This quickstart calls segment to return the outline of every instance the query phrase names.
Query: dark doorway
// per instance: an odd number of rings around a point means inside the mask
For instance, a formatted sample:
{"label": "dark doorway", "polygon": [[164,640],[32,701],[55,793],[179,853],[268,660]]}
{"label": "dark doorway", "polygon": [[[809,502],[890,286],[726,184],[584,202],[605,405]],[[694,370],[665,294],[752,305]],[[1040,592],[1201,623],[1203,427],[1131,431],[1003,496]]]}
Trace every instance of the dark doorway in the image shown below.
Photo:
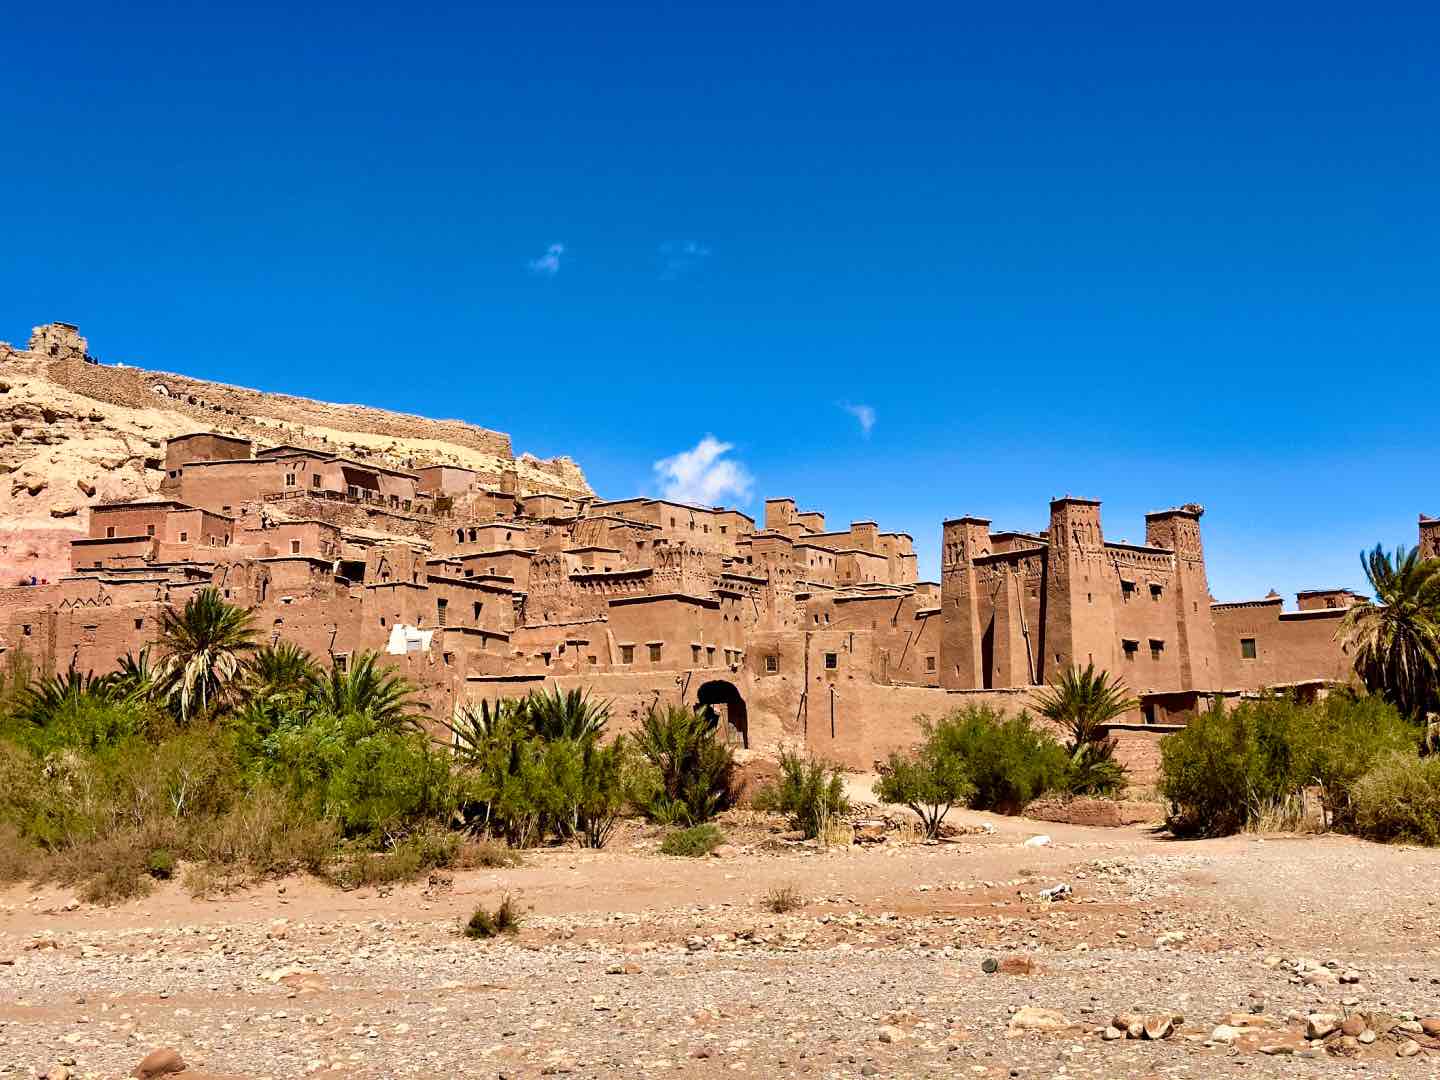
{"label": "dark doorway", "polygon": [[748,719],[746,706],[737,688],[728,681],[716,680],[704,684],[699,688],[696,700],[697,706],[709,716],[727,743],[748,749]]}

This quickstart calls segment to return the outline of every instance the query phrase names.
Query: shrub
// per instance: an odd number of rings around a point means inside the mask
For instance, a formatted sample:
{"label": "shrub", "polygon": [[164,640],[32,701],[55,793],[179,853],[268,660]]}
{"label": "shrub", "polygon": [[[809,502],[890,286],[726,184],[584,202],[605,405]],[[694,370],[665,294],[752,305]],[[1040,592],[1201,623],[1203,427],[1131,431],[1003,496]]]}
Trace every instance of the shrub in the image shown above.
{"label": "shrub", "polygon": [[177,862],[174,856],[169,850],[162,848],[157,848],[150,853],[146,860],[146,872],[153,878],[160,880],[168,880],[173,877],[176,868]]}
{"label": "shrub", "polygon": [[946,752],[935,744],[933,738],[928,738],[920,748],[908,756],[892,751],[886,771],[874,786],[875,794],[885,803],[908,806],[920,819],[928,839],[936,837],[944,818],[955,803],[965,801],[975,794],[975,786],[970,780],[965,761],[956,754]]}
{"label": "shrub", "polygon": [[710,823],[704,823],[671,832],[663,839],[660,850],[663,854],[684,857],[701,857],[711,854],[724,840],[724,836],[718,827]]}
{"label": "shrub", "polygon": [[775,914],[785,914],[798,909],[804,905],[804,899],[795,887],[787,884],[774,887],[767,893],[762,902],[764,909]]}
{"label": "shrub", "polygon": [[721,740],[702,713],[686,707],[670,706],[663,709],[653,708],[645,718],[636,739],[637,748],[653,769],[648,789],[637,797],[641,808],[650,819],[663,823],[699,824],[733,805],[737,796],[733,752]]}
{"label": "shrub", "polygon": [[498,907],[493,912],[488,910],[482,905],[476,908],[463,927],[463,932],[466,937],[477,939],[490,939],[502,935],[514,935],[518,932],[522,919],[517,906],[509,895],[505,895]]}
{"label": "shrub", "polygon": [[453,867],[456,863],[460,842],[458,835],[426,830],[401,839],[385,850],[377,852],[354,847],[348,858],[342,858],[329,869],[327,876],[334,883],[344,888],[382,885],[413,880],[433,869]]}
{"label": "shrub", "polygon": [[1169,804],[1169,826],[1179,836],[1216,836],[1241,831],[1261,819],[1280,820],[1279,809],[1297,806],[1305,788],[1317,787],[1332,825],[1350,829],[1355,818],[1351,795],[1359,779],[1385,754],[1416,750],[1417,732],[1393,708],[1376,698],[1336,694],[1311,705],[1278,696],[1244,702],[1229,711],[1220,706],[1192,719],[1185,729],[1162,743],[1162,773],[1159,789]]}
{"label": "shrub", "polygon": [[1440,844],[1440,758],[1432,757],[1421,759],[1402,751],[1393,751],[1386,755],[1351,788],[1354,828],[1359,834],[1375,840],[1407,842],[1431,845]]}
{"label": "shrub", "polygon": [[849,803],[844,791],[843,775],[840,769],[812,756],[806,757],[789,750],[782,750],[779,757],[780,778],[757,793],[755,803],[758,808],[787,814],[794,828],[801,830],[808,839],[819,836],[828,822],[849,811]]}
{"label": "shrub", "polygon": [[516,867],[524,863],[520,852],[500,842],[490,838],[483,838],[479,840],[462,843],[457,852],[455,864],[457,868],[464,869],[486,868],[491,869]]}

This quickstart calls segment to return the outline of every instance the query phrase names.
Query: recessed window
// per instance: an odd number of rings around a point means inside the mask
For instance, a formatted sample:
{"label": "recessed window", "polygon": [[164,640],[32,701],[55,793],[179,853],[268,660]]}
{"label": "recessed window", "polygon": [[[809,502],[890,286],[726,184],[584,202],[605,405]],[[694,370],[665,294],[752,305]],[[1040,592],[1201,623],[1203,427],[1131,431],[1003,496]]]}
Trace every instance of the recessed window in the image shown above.
{"label": "recessed window", "polygon": [[286,486],[296,486],[297,482],[296,474],[285,474],[285,482]]}
{"label": "recessed window", "polygon": [[436,602],[436,606],[437,622],[438,626],[443,627],[447,626],[447,613],[448,603],[446,599],[440,598]]}
{"label": "recessed window", "polygon": [[317,488],[321,486],[321,478],[319,474],[312,474],[311,480],[312,482],[312,487]]}
{"label": "recessed window", "polygon": [[933,655],[926,656],[926,668],[927,672],[935,672],[937,669],[937,658]]}
{"label": "recessed window", "polygon": [[343,673],[348,671],[349,659],[349,654],[342,653],[334,655],[334,665],[336,670]]}
{"label": "recessed window", "polygon": [[657,663],[661,661],[662,651],[662,645],[657,643],[652,643],[648,645],[649,659],[651,663]]}
{"label": "recessed window", "polygon": [[1242,659],[1247,659],[1252,660],[1257,658],[1257,643],[1255,637],[1240,638],[1240,654]]}
{"label": "recessed window", "polygon": [[634,645],[620,645],[621,657],[621,663],[625,665],[631,665],[634,661]]}
{"label": "recessed window", "polygon": [[110,526],[106,528],[106,538],[114,538],[116,534],[115,526]]}
{"label": "recessed window", "polygon": [[152,524],[146,526],[146,533],[147,537],[154,537],[155,533],[155,526]]}
{"label": "recessed window", "polygon": [[779,669],[779,655],[771,654],[765,657],[765,669],[767,673],[778,673]]}
{"label": "recessed window", "polygon": [[1135,583],[1122,579],[1121,581],[1122,597],[1123,601],[1128,603],[1132,597],[1135,591]]}
{"label": "recessed window", "polygon": [[698,666],[701,662],[702,658],[702,646],[696,644],[692,644],[692,663]]}
{"label": "recessed window", "polygon": [[1161,584],[1152,582],[1149,586],[1149,589],[1152,601],[1159,602],[1163,592],[1163,587]]}
{"label": "recessed window", "polygon": [[716,650],[714,646],[708,646],[706,649],[706,664],[713,667],[715,662],[715,654]]}
{"label": "recessed window", "polygon": [[301,541],[298,539],[292,539],[290,543],[291,553],[294,554],[299,554],[301,550]]}
{"label": "recessed window", "polygon": [[179,534],[179,542],[188,542],[188,531],[181,531]]}
{"label": "recessed window", "polygon": [[1149,639],[1149,646],[1151,654],[1153,660],[1159,660],[1164,652],[1164,641],[1160,639]]}
{"label": "recessed window", "polygon": [[824,667],[828,670],[833,670],[838,668],[838,654],[833,652],[828,652],[824,654]]}
{"label": "recessed window", "polygon": [[1138,640],[1122,639],[1122,647],[1125,660],[1130,661],[1134,660],[1138,652],[1138,648],[1139,644]]}
{"label": "recessed window", "polygon": [[134,620],[134,629],[139,630],[143,629],[144,622],[143,618],[138,618]]}

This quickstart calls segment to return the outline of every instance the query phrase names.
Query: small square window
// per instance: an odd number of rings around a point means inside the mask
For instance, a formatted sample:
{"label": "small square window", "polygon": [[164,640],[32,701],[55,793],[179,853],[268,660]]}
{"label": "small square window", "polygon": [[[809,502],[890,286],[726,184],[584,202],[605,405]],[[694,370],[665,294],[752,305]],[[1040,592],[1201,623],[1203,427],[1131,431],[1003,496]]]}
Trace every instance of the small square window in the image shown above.
{"label": "small square window", "polygon": [[116,534],[115,526],[110,526],[106,528],[106,538],[114,538]]}
{"label": "small square window", "polygon": [[1162,598],[1163,588],[1161,584],[1152,582],[1149,586],[1150,594],[1153,601],[1157,602]]}
{"label": "small square window", "polygon": [[138,630],[142,630],[144,622],[143,618],[138,618],[134,620],[134,629]]}
{"label": "small square window", "polygon": [[292,539],[290,543],[291,554],[299,554],[301,550],[301,541],[298,539]]}
{"label": "small square window", "polygon": [[1137,640],[1126,639],[1122,641],[1124,657],[1127,661],[1133,661],[1137,655],[1139,643]]}
{"label": "small square window", "polygon": [[657,663],[661,661],[662,649],[662,644],[651,643],[648,647],[649,657],[650,663]]}
{"label": "small square window", "polygon": [[317,488],[321,486],[321,477],[317,474],[312,474],[311,480],[312,482],[312,487]]}
{"label": "small square window", "polygon": [[31,624],[22,624],[22,634],[27,637],[32,635],[32,628]]}
{"label": "small square window", "polygon": [[778,673],[779,669],[779,655],[771,654],[765,657],[765,669],[767,673]]}
{"label": "small square window", "polygon": [[828,670],[833,670],[838,668],[838,654],[833,652],[828,652],[824,654],[824,667]]}
{"label": "small square window", "polygon": [[181,531],[179,534],[179,542],[188,542],[188,531]]}
{"label": "small square window", "polygon": [[1252,660],[1257,658],[1257,643],[1254,637],[1240,639],[1240,654],[1242,659],[1250,659]]}
{"label": "small square window", "polygon": [[1121,581],[1122,597],[1123,601],[1128,603],[1135,591],[1135,583],[1122,579]]}
{"label": "small square window", "polygon": [[1149,639],[1149,646],[1151,654],[1153,660],[1159,660],[1164,650],[1164,641],[1160,639]]}
{"label": "small square window", "polygon": [[621,655],[621,663],[627,665],[633,664],[634,660],[634,645],[623,645],[620,647]]}
{"label": "small square window", "polygon": [[926,656],[926,668],[927,672],[935,672],[937,669],[937,658],[933,655]]}

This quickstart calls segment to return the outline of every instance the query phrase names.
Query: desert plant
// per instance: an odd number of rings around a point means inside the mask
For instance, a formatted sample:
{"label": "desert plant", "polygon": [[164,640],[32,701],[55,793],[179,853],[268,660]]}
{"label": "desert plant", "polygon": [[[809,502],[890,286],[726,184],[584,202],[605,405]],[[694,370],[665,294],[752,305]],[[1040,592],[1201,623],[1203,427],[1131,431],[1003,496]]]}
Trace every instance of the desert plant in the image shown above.
{"label": "desert plant", "polygon": [[754,799],[757,808],[786,814],[794,828],[802,831],[807,838],[814,838],[820,835],[823,825],[849,810],[849,803],[844,791],[843,775],[839,768],[816,758],[786,749],[779,754],[780,776],[777,781],[761,789]]}
{"label": "desert plant", "polygon": [[704,715],[693,709],[674,705],[650,710],[635,737],[637,749],[654,770],[654,788],[638,797],[641,808],[652,820],[668,823],[698,824],[733,805],[736,795],[734,753],[708,724]]}
{"label": "desert plant", "polygon": [[708,822],[670,832],[663,840],[660,849],[662,854],[684,857],[702,857],[708,855],[724,841],[724,834],[713,824]]}
{"label": "desert plant", "polygon": [[1361,555],[1361,561],[1374,593],[1374,600],[1361,600],[1348,609],[1336,633],[1362,682],[1371,692],[1382,695],[1411,720],[1418,720],[1440,704],[1440,559],[1422,559],[1419,550],[1397,546],[1393,558],[1380,545]]}
{"label": "desert plant", "polygon": [[497,907],[492,911],[482,905],[477,907],[463,926],[464,936],[474,939],[490,939],[503,935],[513,935],[518,933],[522,920],[518,907],[510,895],[505,895]]}
{"label": "desert plant", "polygon": [[520,852],[494,839],[486,837],[478,840],[462,842],[457,852],[455,865],[462,869],[494,869],[515,867],[523,864],[523,858]]}
{"label": "desert plant", "polygon": [[1116,742],[1108,733],[1107,726],[1139,706],[1138,700],[1129,696],[1123,685],[1089,663],[1084,669],[1071,665],[1036,699],[1037,711],[1048,720],[1060,726],[1067,734],[1066,754],[1071,758],[1065,787],[1072,794],[1115,795],[1125,787],[1126,773],[1122,765],[1115,760]]}
{"label": "desert plant", "polygon": [[907,754],[892,751],[885,771],[874,785],[875,794],[882,802],[909,807],[920,820],[927,838],[935,838],[945,817],[954,804],[966,802],[975,794],[975,786],[970,779],[965,759],[947,748],[943,741],[936,738],[936,727],[925,722],[926,739],[917,749]]}
{"label": "desert plant", "polygon": [[167,880],[173,877],[177,864],[175,857],[168,849],[158,848],[151,851],[146,860],[146,870],[152,878],[160,880]]}
{"label": "desert plant", "polygon": [[168,606],[162,613],[160,630],[155,644],[164,656],[157,668],[158,680],[169,698],[177,703],[180,719],[187,722],[197,710],[206,710],[221,700],[240,671],[244,656],[253,650],[256,632],[250,612],[223,599],[217,589],[207,586],[190,598],[180,611]]}
{"label": "desert plant", "polygon": [[556,687],[547,692],[538,690],[531,692],[521,703],[528,725],[537,736],[548,741],[565,739],[578,740],[594,740],[602,735],[609,716],[609,702],[592,702],[585,693],[578,689],[565,692]]}
{"label": "desert plant", "polygon": [[320,669],[309,652],[291,641],[281,641],[259,647],[246,663],[243,674],[243,687],[247,695],[269,698],[303,693],[311,689],[320,678]]}
{"label": "desert plant", "polygon": [[762,900],[762,907],[769,912],[776,914],[786,914],[803,907],[805,900],[796,887],[788,883],[771,888]]}
{"label": "desert plant", "polygon": [[317,681],[312,692],[314,708],[338,718],[353,718],[371,733],[419,728],[421,716],[417,688],[392,668],[380,667],[378,653],[364,652],[351,657],[349,664],[343,668],[337,663],[332,663],[329,673]]}
{"label": "desert plant", "polygon": [[127,693],[125,687],[110,678],[72,669],[34,682],[19,696],[12,713],[11,733],[19,742],[39,752],[61,748],[94,751],[142,734],[155,718],[151,710]]}
{"label": "desert plant", "polygon": [[1380,759],[1354,786],[1352,792],[1354,829],[1361,835],[1377,840],[1440,845],[1440,758],[1430,757],[1422,759],[1403,751],[1392,751]]}

